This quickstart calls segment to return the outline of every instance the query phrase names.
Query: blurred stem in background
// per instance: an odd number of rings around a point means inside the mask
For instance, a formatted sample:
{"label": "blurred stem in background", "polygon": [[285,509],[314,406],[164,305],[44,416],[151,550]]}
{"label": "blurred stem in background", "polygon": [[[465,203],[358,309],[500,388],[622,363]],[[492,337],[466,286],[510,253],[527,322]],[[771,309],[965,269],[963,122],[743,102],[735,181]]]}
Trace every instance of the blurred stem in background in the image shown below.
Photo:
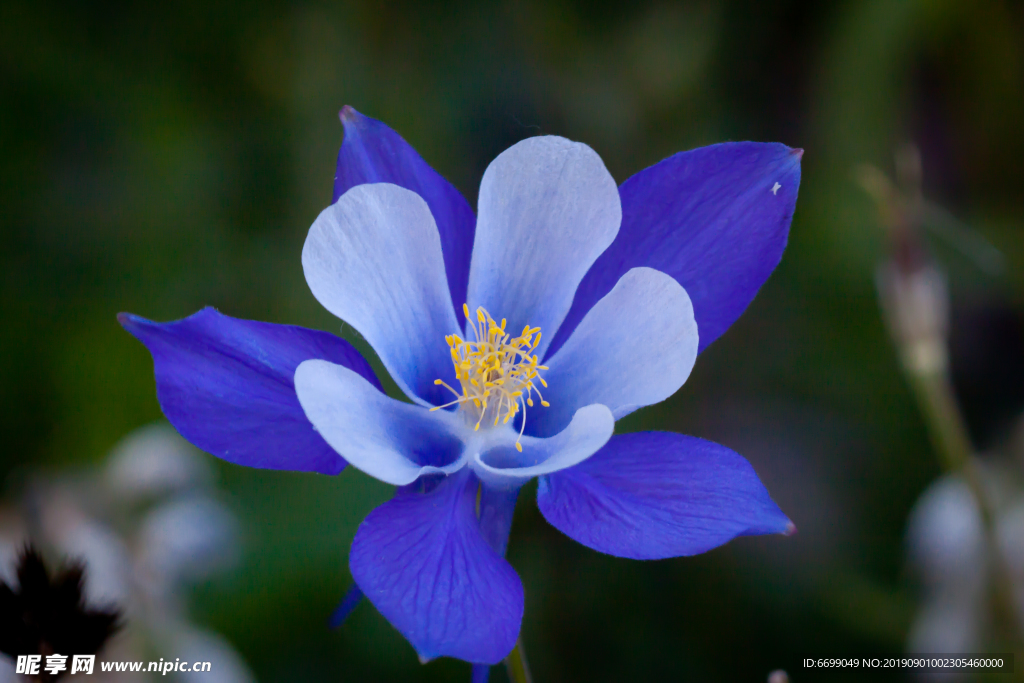
{"label": "blurred stem in background", "polygon": [[[1020,626],[1014,611],[1011,575],[995,538],[995,510],[982,478],[963,416],[959,408],[950,379],[948,342],[949,300],[945,276],[930,256],[920,233],[931,215],[945,215],[924,200],[921,188],[922,171],[920,154],[916,147],[908,145],[898,150],[896,157],[897,185],[893,184],[878,168],[865,165],[858,169],[858,181],[877,204],[881,222],[888,234],[891,257],[878,270],[876,280],[881,306],[888,329],[898,350],[902,366],[924,418],[943,470],[964,478],[978,504],[984,525],[987,552],[992,561],[991,601],[995,623],[994,644],[997,648],[1022,645]],[[999,266],[999,258],[981,260],[965,249],[966,254],[990,272]],[[972,236],[965,232],[960,236],[969,242]],[[1020,672],[1015,679],[1024,680]]]}
{"label": "blurred stem in background", "polygon": [[532,683],[532,679],[523,647],[521,637],[516,643],[515,647],[506,659],[506,665],[509,679],[513,683]]}

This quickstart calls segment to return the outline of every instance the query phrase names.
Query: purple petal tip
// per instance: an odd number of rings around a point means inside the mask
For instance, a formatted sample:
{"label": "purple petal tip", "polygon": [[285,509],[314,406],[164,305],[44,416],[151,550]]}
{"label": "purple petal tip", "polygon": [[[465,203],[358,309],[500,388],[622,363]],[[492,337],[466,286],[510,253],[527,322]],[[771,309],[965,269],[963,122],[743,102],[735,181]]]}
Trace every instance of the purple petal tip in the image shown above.
{"label": "purple petal tip", "polygon": [[797,527],[792,521],[788,521],[787,525],[785,529],[781,534],[787,536],[794,536],[797,532]]}
{"label": "purple petal tip", "polygon": [[804,152],[803,148],[793,148],[790,153],[798,159],[798,160],[802,159]]}
{"label": "purple petal tip", "polygon": [[126,312],[121,312],[117,314],[117,319],[120,325],[127,330],[137,325],[141,319],[137,315]]}
{"label": "purple petal tip", "polygon": [[353,123],[357,121],[360,115],[359,112],[349,105],[345,105],[339,112],[339,119],[344,124]]}

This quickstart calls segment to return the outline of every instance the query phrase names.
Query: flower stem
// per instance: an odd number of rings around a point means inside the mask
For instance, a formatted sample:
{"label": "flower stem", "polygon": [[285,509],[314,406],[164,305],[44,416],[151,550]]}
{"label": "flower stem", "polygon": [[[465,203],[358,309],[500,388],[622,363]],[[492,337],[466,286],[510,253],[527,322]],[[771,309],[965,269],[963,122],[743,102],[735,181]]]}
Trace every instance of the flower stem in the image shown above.
{"label": "flower stem", "polygon": [[904,146],[895,157],[900,187],[893,184],[876,168],[865,166],[858,171],[860,183],[876,202],[882,223],[890,237],[890,261],[878,270],[877,282],[883,314],[938,456],[942,470],[966,481],[980,512],[992,579],[990,597],[996,628],[997,647],[1010,643],[1021,644],[1021,625],[1015,613],[1013,585],[1010,572],[999,546],[995,532],[996,512],[978,465],[963,415],[958,406],[949,375],[949,298],[944,274],[932,261],[920,235],[925,204],[921,190],[921,157],[916,147]]}
{"label": "flower stem", "polygon": [[532,678],[530,674],[528,664],[523,647],[521,638],[519,639],[511,653],[505,659],[509,679],[513,683],[532,683]]}
{"label": "flower stem", "polygon": [[[481,533],[494,550],[503,556],[506,552],[515,506],[519,491],[518,489],[501,490],[482,485],[479,491],[478,505]],[[514,648],[505,659],[509,680],[513,683],[532,683],[531,677],[521,638],[518,638]]]}

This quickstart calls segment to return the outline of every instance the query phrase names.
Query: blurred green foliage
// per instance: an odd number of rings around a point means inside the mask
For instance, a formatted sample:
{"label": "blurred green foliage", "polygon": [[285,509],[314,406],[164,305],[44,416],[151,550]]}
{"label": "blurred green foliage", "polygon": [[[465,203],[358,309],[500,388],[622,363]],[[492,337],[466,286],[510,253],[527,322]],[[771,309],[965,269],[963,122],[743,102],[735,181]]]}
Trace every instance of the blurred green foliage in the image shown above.
{"label": "blurred green foliage", "polygon": [[[0,341],[0,474],[97,462],[129,429],[160,418],[148,353],[114,321],[119,310],[173,320],[210,304],[231,315],[338,331],[338,324],[308,293],[298,261],[305,231],[330,199],[335,156],[343,133],[335,113],[345,103],[394,127],[475,204],[477,182],[490,159],[514,141],[540,133],[561,134],[594,146],[618,181],[676,151],[728,139],[777,140],[806,150],[801,194],[785,260],[741,321],[702,357],[686,386],[672,400],[627,419],[620,429],[671,429],[721,441],[746,455],[800,529],[796,537],[743,539],[701,557],[642,563],[605,557],[576,545],[546,525],[526,489],[512,533],[510,560],[523,576],[528,598],[523,634],[536,681],[755,680],[810,655],[900,651],[915,601],[902,561],[902,528],[913,500],[939,470],[880,320],[871,278],[885,247],[870,204],[850,178],[855,163],[888,166],[896,143],[916,140],[924,154],[926,191],[1005,252],[1008,272],[994,280],[975,271],[956,252],[938,250],[954,281],[954,369],[977,439],[993,448],[1007,440],[1024,392],[1021,347],[1001,336],[994,352],[977,316],[991,310],[1018,332],[1024,305],[1024,201],[1020,189],[1024,136],[1024,8],[1007,0],[935,1],[592,3],[574,0],[469,3],[393,1],[380,3],[268,2],[72,3],[8,0],[0,5],[0,252],[3,266]],[[451,660],[420,666],[410,646],[366,604],[336,633],[324,621],[348,584],[347,547],[361,518],[388,495],[388,488],[350,469],[337,478],[249,470],[218,463],[221,482],[246,527],[246,560],[230,578],[195,589],[195,611],[236,645],[261,680],[464,680],[469,667]]]}

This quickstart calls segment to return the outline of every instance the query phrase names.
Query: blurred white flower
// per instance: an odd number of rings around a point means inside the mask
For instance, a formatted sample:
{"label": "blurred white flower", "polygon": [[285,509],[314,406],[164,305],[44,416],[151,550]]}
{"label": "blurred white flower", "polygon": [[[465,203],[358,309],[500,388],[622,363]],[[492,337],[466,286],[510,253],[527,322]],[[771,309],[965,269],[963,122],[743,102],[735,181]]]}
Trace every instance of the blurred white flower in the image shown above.
{"label": "blurred white flower", "polygon": [[[128,435],[114,448],[104,468],[87,475],[39,477],[30,488],[22,510],[0,508],[0,580],[14,579],[13,570],[19,548],[29,539],[63,557],[80,559],[85,565],[84,593],[88,604],[98,606],[116,605],[124,615],[125,625],[101,653],[97,661],[150,661],[156,659],[212,662],[209,672],[127,673],[103,673],[96,667],[96,682],[202,681],[206,683],[252,683],[255,679],[225,638],[189,623],[182,589],[188,582],[207,579],[229,568],[239,555],[239,530],[236,518],[226,506],[215,498],[212,470],[198,452],[166,424],[147,426]],[[0,683],[18,680],[5,657],[0,657]]]}
{"label": "blurred white flower", "polygon": [[180,582],[204,579],[230,566],[237,557],[237,541],[238,532],[236,519],[226,507],[217,501],[205,496],[192,496],[170,501],[148,513],[141,523],[139,533],[138,565],[148,581],[168,586],[175,585]]}
{"label": "blurred white flower", "polygon": [[938,592],[949,590],[972,594],[982,588],[986,571],[984,531],[981,514],[970,488],[958,477],[947,476],[935,481],[919,498],[910,516],[907,535],[909,558],[929,589]]}
{"label": "blurred white flower", "polygon": [[978,652],[981,640],[979,627],[982,620],[981,610],[982,604],[975,596],[959,595],[953,594],[930,598],[924,601],[915,619],[908,638],[907,651],[916,654],[946,654]]}
{"label": "blurred white flower", "polygon": [[[908,637],[907,651],[913,653],[967,653],[981,651],[992,616],[988,601],[992,563],[987,550],[981,511],[968,485],[959,476],[947,475],[934,482],[919,498],[910,516],[907,531],[907,552],[911,567],[922,582],[924,590],[923,600]],[[996,534],[1003,557],[1012,574],[1017,605],[1018,619],[1024,622],[1024,496],[1004,507],[996,513]]]}
{"label": "blurred white flower", "polygon": [[113,492],[126,502],[175,493],[187,489],[211,484],[213,479],[211,470],[205,459],[167,424],[155,424],[137,430],[126,437],[115,447],[108,461],[104,476],[106,483]]}

